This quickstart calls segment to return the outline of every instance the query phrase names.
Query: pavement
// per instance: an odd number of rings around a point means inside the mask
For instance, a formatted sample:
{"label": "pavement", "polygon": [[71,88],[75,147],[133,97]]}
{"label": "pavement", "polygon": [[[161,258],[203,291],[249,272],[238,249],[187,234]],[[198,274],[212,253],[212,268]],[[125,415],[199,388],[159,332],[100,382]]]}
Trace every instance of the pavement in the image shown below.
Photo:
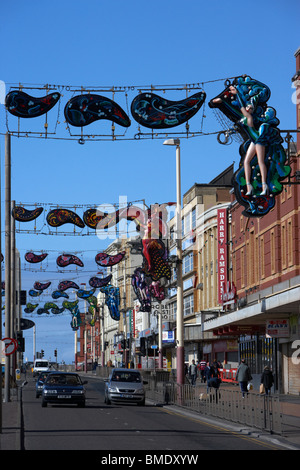
{"label": "pavement", "polygon": [[[252,434],[256,437],[263,437],[283,446],[288,450],[300,450],[300,393],[299,396],[291,395],[280,395],[280,399],[282,416],[282,429],[283,431],[281,435],[269,434],[253,428],[253,430],[247,430],[248,434]],[[23,438],[22,401],[22,390],[20,384],[18,390],[14,389],[11,394],[10,401],[2,403],[2,431],[0,434],[0,450],[23,450]],[[229,426],[234,423],[228,421]],[[198,417],[200,413],[195,413]],[[225,420],[222,420],[223,425]],[[218,422],[217,418],[215,421]]]}

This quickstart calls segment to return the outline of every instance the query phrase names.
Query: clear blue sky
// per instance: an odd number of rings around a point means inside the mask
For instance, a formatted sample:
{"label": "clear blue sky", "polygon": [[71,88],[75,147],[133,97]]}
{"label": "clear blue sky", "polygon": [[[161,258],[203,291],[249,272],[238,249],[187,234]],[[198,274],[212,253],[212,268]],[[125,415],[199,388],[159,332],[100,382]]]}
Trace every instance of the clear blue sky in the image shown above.
{"label": "clear blue sky", "polygon": [[[298,0],[278,0],[215,2],[167,0],[117,0],[110,2],[99,0],[72,0],[45,2],[17,0],[13,2],[4,2],[1,8],[1,80],[5,82],[8,92],[12,84],[57,84],[77,86],[136,86],[199,83],[247,74],[267,84],[272,92],[269,104],[276,108],[281,129],[295,129],[296,110],[292,100],[291,78],[295,72],[294,52],[300,47],[299,34],[300,5]],[[88,142],[81,146],[75,141],[31,139],[12,137],[12,197],[17,203],[98,204],[118,202],[120,196],[126,196],[129,201],[145,199],[147,205],[175,200],[175,148],[162,146],[163,140],[134,140],[109,142]],[[233,162],[239,163],[238,144],[221,146],[214,135],[181,140],[182,174],[182,194],[195,183],[207,183]],[[93,259],[107,244],[96,237],[52,236],[17,234],[17,244],[24,268],[24,255],[27,250],[48,251],[52,261],[63,251],[82,252],[85,260]],[[70,317],[67,313],[58,319],[33,317],[37,324],[37,350],[44,349],[53,359],[53,348],[58,347],[59,360],[73,361],[73,333],[69,325]],[[2,179],[2,214],[4,214],[4,134],[6,130],[6,113],[0,104],[0,140]],[[203,132],[211,133],[221,129],[213,114],[206,104]],[[57,131],[59,136],[69,137],[63,118],[63,107],[71,95],[63,92],[61,115]],[[208,100],[223,90],[223,81],[204,85]],[[52,272],[34,274],[34,280],[50,279],[56,284],[55,266]],[[24,333],[27,345],[25,357],[32,358],[32,331]],[[23,270],[23,289],[33,286],[32,273]],[[190,122],[191,130],[200,130],[202,115],[202,110]],[[170,92],[163,95],[170,99],[184,99],[184,92]],[[92,126],[100,134],[107,126],[102,120]],[[132,118],[132,125],[127,132],[131,136],[137,132],[137,124]],[[22,128],[30,130],[35,123],[22,120]],[[137,93],[136,89],[128,93],[128,106]],[[126,109],[123,94],[114,98]],[[88,283],[89,274],[83,274],[78,281]],[[2,226],[2,252],[4,248],[4,231]]]}

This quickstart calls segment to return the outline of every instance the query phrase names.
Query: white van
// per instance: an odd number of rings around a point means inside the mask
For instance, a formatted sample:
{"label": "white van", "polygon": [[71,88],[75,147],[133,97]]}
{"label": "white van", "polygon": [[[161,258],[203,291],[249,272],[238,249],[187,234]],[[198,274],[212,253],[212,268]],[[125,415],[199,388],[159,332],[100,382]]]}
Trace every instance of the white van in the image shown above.
{"label": "white van", "polygon": [[37,376],[41,373],[49,370],[50,368],[50,363],[48,360],[40,359],[36,359],[34,363],[33,372],[33,377]]}

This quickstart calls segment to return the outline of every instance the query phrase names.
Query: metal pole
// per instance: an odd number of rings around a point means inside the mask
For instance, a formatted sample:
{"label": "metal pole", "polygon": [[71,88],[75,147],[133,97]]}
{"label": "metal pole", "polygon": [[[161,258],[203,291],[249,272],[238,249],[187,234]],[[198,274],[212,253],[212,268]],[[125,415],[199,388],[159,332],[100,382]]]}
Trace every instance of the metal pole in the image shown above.
{"label": "metal pole", "polygon": [[[10,329],[11,313],[11,137],[9,133],[6,133],[5,138],[5,336],[10,337],[11,333]],[[5,361],[5,382],[4,401],[9,403],[10,399],[10,356],[6,356]]]}
{"label": "metal pole", "polygon": [[[17,325],[16,324],[16,282],[15,278],[16,268],[15,261],[16,257],[15,236],[15,220],[12,216],[15,206],[15,201],[11,201],[11,258],[10,277],[11,287],[10,285],[11,307],[11,313],[10,317],[11,325],[10,327],[11,331],[11,337],[16,338]],[[15,375],[16,361],[16,357],[17,353],[12,356],[10,365],[11,369],[11,376],[14,377]]]}
{"label": "metal pole", "polygon": [[[0,401],[0,433],[2,433],[2,400],[3,375],[2,372],[2,263],[0,258],[0,348],[1,346],[0,355],[0,381],[1,389],[0,387],[1,392]],[[2,229],[1,218],[1,158],[0,159],[0,257],[2,252],[1,233]]]}
{"label": "metal pole", "polygon": [[163,357],[162,338],[162,313],[161,302],[159,302],[158,322],[158,329],[159,333],[158,338],[159,345],[158,343],[159,353],[159,363],[158,367],[159,369],[163,369]]}
{"label": "metal pole", "polygon": [[176,208],[177,216],[177,312],[176,317],[177,339],[177,382],[180,386],[184,384],[184,337],[183,314],[183,292],[182,269],[182,249],[181,212],[181,173],[180,150],[180,140],[176,147],[176,182],[177,204]]}

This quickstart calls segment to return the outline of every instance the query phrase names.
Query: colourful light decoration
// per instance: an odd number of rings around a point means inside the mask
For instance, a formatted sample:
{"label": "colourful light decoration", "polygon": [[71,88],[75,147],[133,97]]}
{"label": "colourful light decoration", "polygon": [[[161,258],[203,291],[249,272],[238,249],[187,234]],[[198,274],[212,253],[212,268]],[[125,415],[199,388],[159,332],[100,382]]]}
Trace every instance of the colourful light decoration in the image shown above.
{"label": "colourful light decoration", "polygon": [[5,100],[5,105],[8,111],[13,115],[22,118],[32,118],[40,116],[45,114],[53,108],[59,100],[61,95],[57,92],[50,94],[40,98],[31,96],[21,91],[14,90],[8,93]]}
{"label": "colourful light decoration", "polygon": [[78,127],[86,126],[98,120],[109,120],[114,122],[123,127],[129,127],[131,123],[129,118],[125,112],[117,103],[110,99],[99,95],[91,94],[74,96],[66,105],[64,111],[66,121],[73,126]]}
{"label": "colourful light decoration", "polygon": [[41,207],[31,210],[25,209],[25,208],[21,206],[17,206],[12,210],[12,214],[15,219],[16,220],[20,222],[26,222],[34,220],[43,212],[43,208]]}
{"label": "colourful light decoration", "polygon": [[164,244],[162,240],[150,239],[142,239],[143,249],[142,253],[144,258],[144,269],[145,273],[151,277],[155,281],[156,281],[164,277],[169,280],[171,277],[171,270],[168,264],[167,259],[167,252]]}
{"label": "colourful light decoration", "polygon": [[40,255],[38,255],[32,252],[27,252],[25,255],[25,260],[30,263],[38,263],[43,261],[48,255],[47,253],[43,253]]}
{"label": "colourful light decoration", "polygon": [[117,264],[121,261],[122,261],[125,255],[125,251],[114,255],[108,255],[107,253],[103,252],[97,254],[95,258],[96,263],[102,267],[113,266]]}
{"label": "colourful light decoration", "polygon": [[67,280],[65,281],[61,281],[58,286],[58,290],[60,291],[64,291],[70,288],[75,289],[79,289],[79,287],[76,283],[72,281]]}
{"label": "colourful light decoration", "polygon": [[46,219],[48,224],[53,227],[59,227],[65,224],[70,223],[75,225],[81,228],[84,228],[85,224],[84,223],[78,215],[74,212],[70,210],[66,209],[56,209],[49,211],[49,212]]}
{"label": "colourful light decoration", "polygon": [[227,116],[234,124],[234,128],[229,130],[229,134],[238,132],[245,141],[240,148],[241,159],[239,168],[233,178],[233,185],[236,198],[239,203],[245,207],[243,214],[249,217],[266,215],[275,205],[275,196],[281,193],[282,189],[281,181],[289,175],[291,168],[285,164],[287,156],[282,145],[283,140],[278,129],[279,121],[276,115],[276,110],[267,104],[271,94],[270,89],[264,84],[247,76],[241,76],[236,78],[216,97],[209,102],[210,108],[217,108]]}
{"label": "colourful light decoration", "polygon": [[89,283],[91,287],[96,288],[100,288],[106,286],[110,281],[112,277],[112,274],[111,274],[104,278],[99,278],[95,276],[91,278],[90,277]]}
{"label": "colourful light decoration", "polygon": [[175,127],[187,121],[197,113],[205,101],[206,94],[203,92],[198,92],[190,97],[179,101],[170,101],[152,93],[142,93],[133,99],[131,106],[131,112],[135,120],[140,124],[148,128],[155,129],[163,129]]}
{"label": "colourful light decoration", "polygon": [[57,259],[56,262],[59,267],[66,267],[70,265],[70,264],[74,264],[80,267],[83,267],[84,265],[82,261],[77,256],[70,254],[62,254],[64,255],[60,255]]}
{"label": "colourful light decoration", "polygon": [[46,290],[51,284],[51,282],[50,281],[45,283],[42,283],[38,281],[37,280],[34,284],[34,289],[41,291]]}
{"label": "colourful light decoration", "polygon": [[134,272],[132,276],[132,286],[141,306],[141,311],[146,312],[151,312],[151,297],[149,287],[146,281],[146,274],[142,268],[137,268]]}
{"label": "colourful light decoration", "polygon": [[105,302],[108,307],[112,320],[119,321],[120,317],[119,307],[120,303],[120,294],[119,289],[120,288],[109,285],[107,286],[103,287],[99,290],[105,294]]}

